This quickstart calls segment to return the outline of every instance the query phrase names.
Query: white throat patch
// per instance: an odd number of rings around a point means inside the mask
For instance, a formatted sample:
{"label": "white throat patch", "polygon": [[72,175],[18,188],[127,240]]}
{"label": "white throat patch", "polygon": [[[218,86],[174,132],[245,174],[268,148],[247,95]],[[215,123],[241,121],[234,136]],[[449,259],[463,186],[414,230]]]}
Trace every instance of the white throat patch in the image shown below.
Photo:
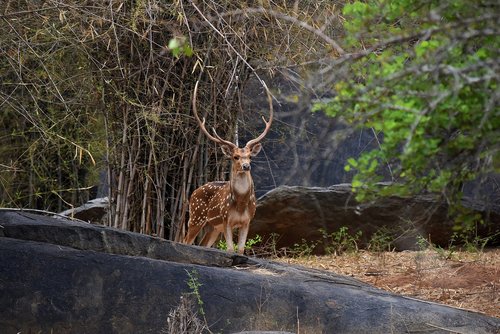
{"label": "white throat patch", "polygon": [[234,178],[234,183],[232,186],[234,190],[235,193],[239,195],[244,195],[248,193],[251,189],[251,184],[249,175],[246,173],[238,173]]}

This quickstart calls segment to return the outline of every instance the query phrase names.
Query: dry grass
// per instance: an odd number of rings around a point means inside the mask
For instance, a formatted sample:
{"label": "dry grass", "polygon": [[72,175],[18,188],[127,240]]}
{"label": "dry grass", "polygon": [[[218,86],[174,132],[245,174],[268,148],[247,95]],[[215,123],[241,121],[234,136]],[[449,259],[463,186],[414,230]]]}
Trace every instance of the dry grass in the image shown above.
{"label": "dry grass", "polygon": [[300,258],[280,258],[278,261],[331,271],[340,274],[351,276],[382,289],[399,294],[481,312],[494,317],[500,317],[500,248],[477,253],[436,251],[437,250],[374,253],[363,251],[352,253],[347,253],[340,256],[312,256]]}
{"label": "dry grass", "polygon": [[161,334],[200,334],[208,332],[208,327],[205,321],[203,321],[198,313],[194,311],[195,307],[195,303],[191,295],[187,294],[181,296],[179,305],[174,309],[171,310],[167,318],[167,324],[166,328]]}

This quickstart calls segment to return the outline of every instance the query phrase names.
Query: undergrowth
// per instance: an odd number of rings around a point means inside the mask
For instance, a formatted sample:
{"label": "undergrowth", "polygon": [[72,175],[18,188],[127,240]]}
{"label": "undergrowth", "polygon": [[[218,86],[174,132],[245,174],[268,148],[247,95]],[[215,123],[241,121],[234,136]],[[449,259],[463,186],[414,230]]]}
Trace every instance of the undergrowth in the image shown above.
{"label": "undergrowth", "polygon": [[[322,237],[318,240],[309,240],[305,238],[301,238],[299,242],[295,242],[291,247],[279,247],[280,234],[275,233],[271,233],[266,239],[260,235],[256,235],[246,241],[245,250],[246,254],[252,256],[266,258],[290,257],[294,258],[309,257],[315,254],[322,254],[338,256],[348,253],[357,254],[361,249],[378,254],[382,254],[385,252],[392,252],[396,250],[396,242],[399,236],[395,230],[388,227],[384,226],[374,232],[367,241],[362,242],[362,231],[350,232],[349,227],[343,226],[335,231],[329,232],[325,229],[318,229]],[[489,243],[496,235],[486,237],[482,237],[477,234],[477,229],[473,229],[468,231],[456,232],[450,237],[449,244],[443,247],[432,242],[419,235],[416,240],[415,249],[420,250],[426,250],[430,249],[436,252],[442,258],[449,259],[453,257],[453,254],[459,250],[471,253],[481,253]],[[217,248],[223,250],[227,250],[227,243],[222,239],[217,243]]]}
{"label": "undergrowth", "polygon": [[166,329],[161,333],[168,334],[194,334],[211,333],[208,326],[203,306],[204,304],[200,292],[200,288],[202,285],[199,280],[198,272],[194,268],[191,272],[186,270],[188,277],[187,284],[190,290],[190,293],[184,293],[181,295],[179,305],[170,311],[167,320],[167,324]]}

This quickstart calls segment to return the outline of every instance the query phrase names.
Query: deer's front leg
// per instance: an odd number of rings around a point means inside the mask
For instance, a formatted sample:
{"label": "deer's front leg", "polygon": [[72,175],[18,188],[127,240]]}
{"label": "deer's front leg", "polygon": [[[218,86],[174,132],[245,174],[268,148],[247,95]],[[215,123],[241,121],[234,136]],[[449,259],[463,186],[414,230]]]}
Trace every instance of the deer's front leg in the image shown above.
{"label": "deer's front leg", "polygon": [[243,254],[245,249],[246,241],[249,230],[249,224],[245,224],[239,228],[238,243],[238,252],[239,254]]}
{"label": "deer's front leg", "polygon": [[233,239],[232,228],[230,224],[228,223],[226,223],[224,227],[224,236],[226,241],[227,247],[227,251],[230,252],[234,252],[234,246]]}

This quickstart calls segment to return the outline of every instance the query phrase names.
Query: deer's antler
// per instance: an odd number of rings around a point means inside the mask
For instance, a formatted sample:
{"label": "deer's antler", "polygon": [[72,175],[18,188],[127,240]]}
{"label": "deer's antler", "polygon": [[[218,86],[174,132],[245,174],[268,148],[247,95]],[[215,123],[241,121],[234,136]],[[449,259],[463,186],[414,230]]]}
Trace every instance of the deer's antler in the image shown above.
{"label": "deer's antler", "polygon": [[217,143],[230,146],[234,148],[238,147],[233,143],[229,141],[222,139],[216,132],[214,128],[213,130],[215,137],[210,134],[207,130],[205,126],[205,118],[201,121],[197,112],[196,102],[197,92],[199,81],[197,81],[195,85],[193,96],[192,105],[194,115],[201,129],[209,139]]}
{"label": "deer's antler", "polygon": [[272,96],[268,88],[264,83],[264,87],[266,91],[269,105],[270,112],[269,121],[264,120],[266,119],[262,115],[262,118],[265,124],[266,125],[264,130],[258,137],[247,142],[246,147],[251,147],[256,144],[260,142],[267,134],[271,126],[271,125],[273,118],[273,111]]}

